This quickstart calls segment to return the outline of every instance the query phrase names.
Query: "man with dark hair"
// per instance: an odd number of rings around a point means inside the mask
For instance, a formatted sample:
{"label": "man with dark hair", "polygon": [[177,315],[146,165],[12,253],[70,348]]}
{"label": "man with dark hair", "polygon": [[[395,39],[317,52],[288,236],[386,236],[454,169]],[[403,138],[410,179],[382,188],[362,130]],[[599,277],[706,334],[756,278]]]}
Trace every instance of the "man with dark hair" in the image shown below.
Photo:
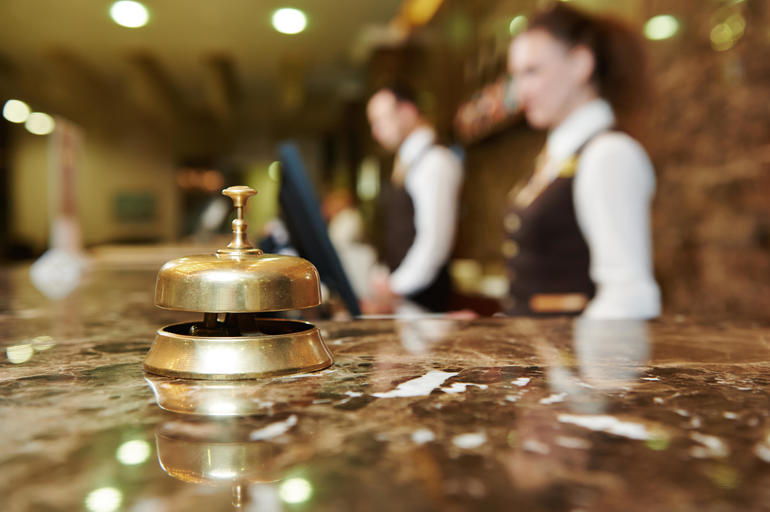
{"label": "man with dark hair", "polygon": [[403,209],[412,212],[408,218],[412,219],[411,232],[402,237],[406,249],[398,260],[390,263],[392,273],[387,277],[375,281],[374,286],[378,311],[391,310],[404,298],[430,311],[447,311],[451,286],[447,265],[452,251],[456,230],[458,203],[463,172],[461,163],[457,156],[447,148],[437,144],[435,131],[416,105],[414,94],[401,84],[379,89],[370,99],[366,108],[373,136],[384,148],[395,153],[395,163],[391,179],[396,190],[403,198]]}

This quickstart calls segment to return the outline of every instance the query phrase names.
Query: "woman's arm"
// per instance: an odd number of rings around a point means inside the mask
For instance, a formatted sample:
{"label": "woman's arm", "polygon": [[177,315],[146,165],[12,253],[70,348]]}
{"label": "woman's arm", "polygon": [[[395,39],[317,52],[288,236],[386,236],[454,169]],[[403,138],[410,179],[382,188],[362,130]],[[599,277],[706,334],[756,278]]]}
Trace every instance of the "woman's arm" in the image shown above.
{"label": "woman's arm", "polygon": [[578,223],[588,244],[590,255],[590,275],[597,288],[595,297],[589,304],[583,315],[594,318],[653,318],[660,314],[660,293],[653,275],[650,217],[650,205],[655,186],[654,169],[645,151],[634,139],[620,132],[612,132],[598,137],[586,147],[580,158],[573,192]]}

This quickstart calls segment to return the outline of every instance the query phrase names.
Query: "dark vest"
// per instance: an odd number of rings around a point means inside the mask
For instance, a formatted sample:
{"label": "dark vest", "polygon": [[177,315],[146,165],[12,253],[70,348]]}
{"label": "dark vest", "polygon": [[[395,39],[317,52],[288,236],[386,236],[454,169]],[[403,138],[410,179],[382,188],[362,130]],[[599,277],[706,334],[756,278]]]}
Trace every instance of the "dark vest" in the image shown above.
{"label": "dark vest", "polygon": [[506,313],[513,315],[542,316],[579,314],[595,293],[595,286],[589,276],[589,249],[577,222],[573,198],[574,175],[579,155],[587,142],[562,167],[560,174],[525,207],[517,206],[513,197],[509,202],[504,219],[505,238],[502,247],[509,275],[509,298],[503,303]]}
{"label": "dark vest", "polygon": [[[384,202],[386,210],[385,225],[385,239],[384,258],[386,263],[392,272],[400,265],[415,240],[416,234],[414,219],[414,206],[411,198],[404,187],[389,183],[383,190]],[[450,304],[451,282],[447,261],[442,267],[432,282],[424,288],[406,298],[433,312],[443,312],[448,310]],[[416,165],[432,146],[430,146],[412,163],[412,167]]]}

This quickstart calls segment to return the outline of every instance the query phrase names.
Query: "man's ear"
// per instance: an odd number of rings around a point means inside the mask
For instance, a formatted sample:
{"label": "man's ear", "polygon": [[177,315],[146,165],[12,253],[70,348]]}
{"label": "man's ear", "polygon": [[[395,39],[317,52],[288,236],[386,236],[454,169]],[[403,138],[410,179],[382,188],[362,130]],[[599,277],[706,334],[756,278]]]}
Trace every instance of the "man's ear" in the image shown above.
{"label": "man's ear", "polygon": [[419,116],[419,112],[417,108],[413,103],[404,101],[400,103],[400,108],[402,109],[402,113],[406,115],[410,118],[416,118]]}
{"label": "man's ear", "polygon": [[572,69],[575,77],[578,81],[586,83],[590,82],[596,68],[596,60],[592,51],[586,45],[578,45],[571,49],[571,54],[570,56]]}
{"label": "man's ear", "polygon": [[401,102],[399,105],[399,116],[401,123],[407,130],[411,130],[418,121],[420,117],[419,111],[415,105],[409,102]]}

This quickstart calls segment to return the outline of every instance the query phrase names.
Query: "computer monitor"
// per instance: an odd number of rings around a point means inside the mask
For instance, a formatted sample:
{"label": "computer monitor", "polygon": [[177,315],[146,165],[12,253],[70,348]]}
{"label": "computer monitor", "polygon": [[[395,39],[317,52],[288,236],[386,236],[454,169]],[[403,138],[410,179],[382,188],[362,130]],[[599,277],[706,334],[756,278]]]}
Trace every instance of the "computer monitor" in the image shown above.
{"label": "computer monitor", "polygon": [[312,184],[308,177],[304,163],[296,143],[289,141],[279,143],[278,150],[282,173],[279,198],[282,214],[293,243],[299,254],[310,261],[315,265],[324,284],[339,295],[351,315],[358,317],[361,313],[358,300],[346,275],[336,251],[329,238],[328,231],[322,216],[320,206]]}

